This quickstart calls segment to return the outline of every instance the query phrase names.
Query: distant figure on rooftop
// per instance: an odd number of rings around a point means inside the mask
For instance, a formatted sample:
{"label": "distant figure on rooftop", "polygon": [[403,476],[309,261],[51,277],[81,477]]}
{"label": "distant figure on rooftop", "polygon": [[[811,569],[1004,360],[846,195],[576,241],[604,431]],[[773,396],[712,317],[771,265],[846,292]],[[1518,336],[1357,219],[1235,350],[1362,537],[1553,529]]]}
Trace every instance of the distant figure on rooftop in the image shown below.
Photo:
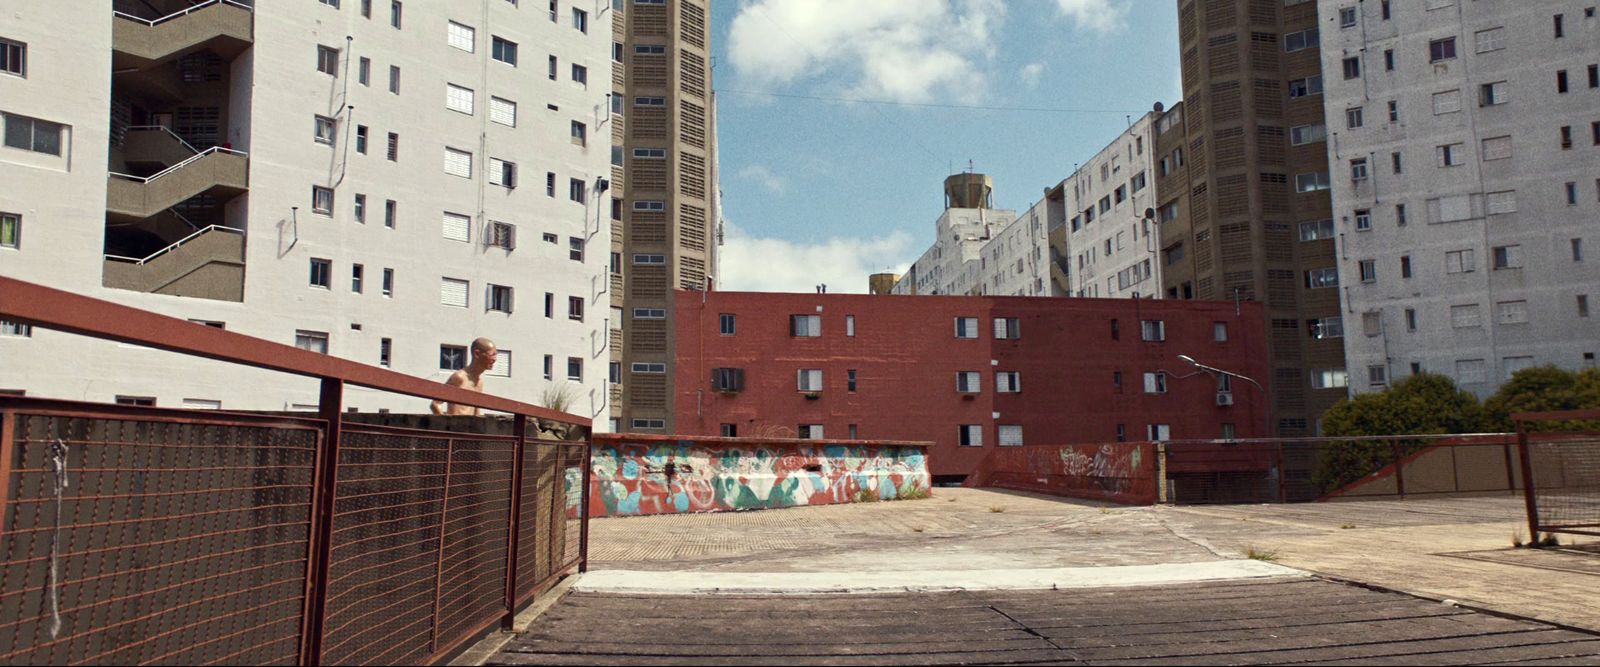
{"label": "distant figure on rooftop", "polygon": [[[445,384],[477,392],[483,393],[483,374],[494,367],[497,357],[497,349],[492,340],[480,337],[472,342],[470,348],[471,359],[466,368],[456,370],[447,380]],[[477,407],[456,404],[443,401],[432,401],[431,406],[432,413],[442,415],[462,415],[477,416],[481,413]]]}

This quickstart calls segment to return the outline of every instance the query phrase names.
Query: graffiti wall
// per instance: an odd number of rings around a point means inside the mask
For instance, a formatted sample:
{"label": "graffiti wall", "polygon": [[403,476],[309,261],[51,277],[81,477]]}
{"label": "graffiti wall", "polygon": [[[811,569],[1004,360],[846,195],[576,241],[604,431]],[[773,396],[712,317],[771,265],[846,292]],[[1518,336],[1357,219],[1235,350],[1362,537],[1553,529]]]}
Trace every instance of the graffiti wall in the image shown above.
{"label": "graffiti wall", "polygon": [[988,452],[965,484],[970,487],[998,487],[1069,497],[1110,501],[1127,504],[1154,504],[1157,498],[1157,481],[1155,452],[1151,443],[1109,443],[1105,444],[1054,445],[996,448]]}
{"label": "graffiti wall", "polygon": [[[592,462],[590,517],[746,510],[927,497],[931,491],[925,444],[853,441],[833,443],[819,441],[620,435],[595,435]],[[579,501],[581,470],[568,469],[568,511],[575,514]]]}

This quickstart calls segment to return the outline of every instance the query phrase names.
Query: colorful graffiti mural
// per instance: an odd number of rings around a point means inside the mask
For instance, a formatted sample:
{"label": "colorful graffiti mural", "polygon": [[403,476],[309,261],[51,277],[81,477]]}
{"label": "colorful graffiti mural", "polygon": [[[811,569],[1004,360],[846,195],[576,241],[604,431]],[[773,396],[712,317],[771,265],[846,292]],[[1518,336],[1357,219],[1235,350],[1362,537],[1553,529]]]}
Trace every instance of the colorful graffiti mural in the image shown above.
{"label": "colorful graffiti mural", "polygon": [[1153,504],[1157,497],[1155,458],[1152,443],[1108,443],[1103,444],[1027,446],[1010,448],[997,448],[989,452],[966,482],[966,486],[1008,488],[1060,496],[1111,501],[1129,504]]}
{"label": "colorful graffiti mural", "polygon": [[[924,497],[932,492],[925,445],[905,443],[803,443],[790,440],[656,439],[596,436],[592,464],[590,517],[746,510]],[[567,470],[568,512],[577,512],[580,470]]]}

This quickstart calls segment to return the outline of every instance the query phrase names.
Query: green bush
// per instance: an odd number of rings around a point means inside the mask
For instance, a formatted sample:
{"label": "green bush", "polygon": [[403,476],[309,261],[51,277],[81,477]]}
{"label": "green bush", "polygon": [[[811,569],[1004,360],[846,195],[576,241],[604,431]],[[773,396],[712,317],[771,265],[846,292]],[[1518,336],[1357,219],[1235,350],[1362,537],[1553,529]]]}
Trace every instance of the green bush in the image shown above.
{"label": "green bush", "polygon": [[[1335,437],[1441,434],[1481,432],[1489,420],[1485,410],[1474,395],[1458,388],[1450,378],[1436,374],[1420,373],[1399,381],[1383,391],[1365,394],[1339,402],[1322,416],[1323,434]],[[1353,441],[1329,443],[1321,451],[1321,461],[1312,479],[1325,492],[1330,492],[1395,462],[1397,454],[1402,457],[1421,448],[1423,441],[1400,441],[1366,442]]]}
{"label": "green bush", "polygon": [[[1519,371],[1484,403],[1491,429],[1510,432],[1516,428],[1510,417],[1518,412],[1541,412],[1600,408],[1600,370],[1592,369],[1574,372],[1547,365]],[[1593,422],[1547,422],[1529,425],[1534,430],[1600,430],[1600,424]]]}

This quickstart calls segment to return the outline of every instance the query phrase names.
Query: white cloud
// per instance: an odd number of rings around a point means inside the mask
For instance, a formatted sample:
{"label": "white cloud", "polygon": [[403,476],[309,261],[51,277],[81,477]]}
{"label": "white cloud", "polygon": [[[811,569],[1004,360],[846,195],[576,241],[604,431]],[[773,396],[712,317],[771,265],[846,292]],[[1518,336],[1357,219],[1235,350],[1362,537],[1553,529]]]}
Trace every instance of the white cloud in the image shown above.
{"label": "white cloud", "polygon": [[754,164],[741,169],[737,174],[740,178],[752,181],[763,188],[772,193],[779,194],[786,192],[788,183],[786,179],[776,174],[763,164]]}
{"label": "white cloud", "polygon": [[720,250],[721,291],[814,292],[817,284],[826,284],[830,293],[867,293],[869,274],[883,271],[904,272],[915,255],[910,234],[899,230],[885,237],[865,238],[834,238],[818,243],[801,243],[781,239],[750,236],[730,223],[726,228],[726,243]]}
{"label": "white cloud", "polygon": [[1076,29],[1102,33],[1108,33],[1124,30],[1127,26],[1126,20],[1129,7],[1124,0],[1056,0],[1057,8],[1061,16],[1071,19]]}
{"label": "white cloud", "polygon": [[1045,68],[1045,64],[1038,62],[1034,62],[1026,65],[1022,67],[1019,73],[1020,78],[1024,86],[1030,89],[1036,88],[1039,83]]}
{"label": "white cloud", "polygon": [[1001,0],[753,0],[742,4],[730,28],[729,55],[737,74],[760,85],[771,86],[813,80],[842,81],[847,91],[855,96],[924,103],[943,93],[966,101],[980,96],[981,63],[994,57],[998,31],[1007,9]]}

